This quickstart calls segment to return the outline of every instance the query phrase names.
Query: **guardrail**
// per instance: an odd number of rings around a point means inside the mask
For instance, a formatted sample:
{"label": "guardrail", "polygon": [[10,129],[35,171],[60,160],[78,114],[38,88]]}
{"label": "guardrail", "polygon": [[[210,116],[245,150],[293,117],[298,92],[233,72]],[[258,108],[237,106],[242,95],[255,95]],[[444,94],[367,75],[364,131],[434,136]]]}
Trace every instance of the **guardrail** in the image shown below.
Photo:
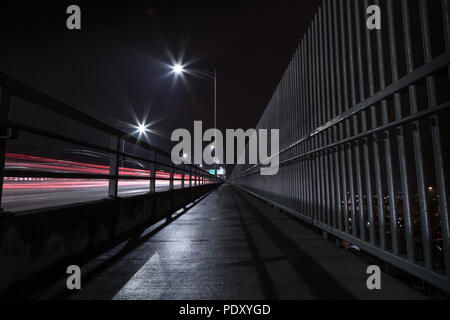
{"label": "guardrail", "polygon": [[[109,179],[108,196],[115,198],[118,193],[118,180],[137,179],[149,180],[149,193],[155,192],[155,180],[169,180],[169,189],[173,189],[173,182],[180,179],[183,189],[188,182],[188,187],[212,183],[219,183],[221,179],[195,166],[186,164],[174,165],[170,159],[170,154],[120,130],[109,125],[21,82],[3,73],[0,73],[1,98],[0,103],[0,206],[2,197],[3,181],[5,177],[27,177],[50,178],[81,179]],[[25,169],[17,170],[5,168],[5,158],[8,139],[16,138],[21,131],[30,133],[34,135],[80,146],[110,154],[109,167],[109,174],[102,174],[42,171]],[[62,116],[75,121],[106,134],[110,137],[110,147],[104,146],[20,123],[10,120],[10,101],[13,96],[17,97]],[[119,174],[119,165],[120,157],[137,160],[150,164],[150,176],[142,176]],[[126,141],[151,152],[151,158],[125,152],[120,148],[122,141]],[[159,166],[171,171],[168,178],[154,176]]]}
{"label": "guardrail", "polygon": [[[449,146],[441,143],[449,130],[443,120],[449,118],[450,99],[449,95],[450,57],[449,1],[370,1],[381,8],[382,30],[369,30],[366,25],[368,1],[336,1],[326,0],[319,9],[298,47],[256,128],[280,128],[280,171],[274,176],[259,176],[259,165],[237,165],[231,175],[232,183],[339,238],[354,244],[372,254],[446,291],[450,291],[450,232],[448,212],[447,169]],[[430,16],[435,24],[430,26]],[[433,26],[433,42],[431,36]]]}

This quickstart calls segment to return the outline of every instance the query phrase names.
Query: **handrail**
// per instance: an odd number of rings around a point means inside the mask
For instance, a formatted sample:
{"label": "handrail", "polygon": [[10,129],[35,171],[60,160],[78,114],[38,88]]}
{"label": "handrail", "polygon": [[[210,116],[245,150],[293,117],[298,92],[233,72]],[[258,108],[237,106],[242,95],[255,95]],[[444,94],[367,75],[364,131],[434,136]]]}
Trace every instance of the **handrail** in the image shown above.
{"label": "handrail", "polygon": [[[79,122],[106,133],[119,137],[121,139],[162,155],[170,157],[170,153],[164,150],[154,146],[127,133],[89,115],[38,90],[4,73],[0,72],[0,86],[7,88],[14,95],[30,102],[32,102],[53,112]],[[17,123],[10,121],[5,123],[3,120],[2,124],[6,124],[22,130],[44,135],[56,137],[54,139],[63,139],[67,142],[70,142],[69,139],[74,143],[81,145],[89,145],[93,148],[109,152],[114,152],[114,150],[95,145],[68,137],[51,133],[47,131]],[[202,169],[189,164],[184,164],[201,171],[209,175],[214,176]],[[144,161],[153,162],[149,159]],[[171,165],[164,164],[166,167]]]}
{"label": "handrail", "polygon": [[[166,162],[158,161],[156,155],[171,158],[169,153],[89,115],[38,90],[10,76],[0,72],[0,87],[2,87],[0,105],[0,137],[5,137],[0,140],[0,205],[1,203],[4,177],[26,177],[76,179],[100,179],[109,180],[108,193],[110,197],[117,197],[118,191],[118,180],[150,180],[150,192],[155,192],[155,180],[166,180],[170,182],[169,189],[173,189],[173,181],[182,181],[182,186],[185,187],[185,181],[189,181],[189,186],[206,183],[217,183],[223,180],[206,171],[191,164],[174,165],[171,161]],[[18,131],[24,131],[36,135],[89,148],[98,151],[107,153],[111,155],[109,162],[109,174],[87,173],[65,172],[41,171],[26,169],[21,170],[5,168],[7,140],[16,134],[6,135],[7,130]],[[109,135],[112,146],[108,147],[60,134],[47,130],[9,120],[10,96],[15,96],[44,108],[52,112],[93,128]],[[148,176],[119,174],[119,157],[127,158],[142,161],[151,165]],[[120,150],[120,141],[127,141],[153,153],[153,158],[148,158]],[[157,167],[167,168],[170,178],[156,176]],[[176,178],[177,171],[182,173],[182,177]]]}

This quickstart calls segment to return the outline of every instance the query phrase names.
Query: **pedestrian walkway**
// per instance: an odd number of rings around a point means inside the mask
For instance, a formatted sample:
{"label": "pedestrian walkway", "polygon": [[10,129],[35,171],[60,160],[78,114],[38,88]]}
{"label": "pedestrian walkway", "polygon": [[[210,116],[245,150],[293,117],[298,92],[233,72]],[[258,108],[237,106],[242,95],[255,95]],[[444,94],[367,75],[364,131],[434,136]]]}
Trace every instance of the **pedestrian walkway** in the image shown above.
{"label": "pedestrian walkway", "polygon": [[356,256],[337,247],[300,223],[281,213],[276,211],[247,193],[226,184],[214,191],[179,217],[165,226],[155,230],[136,245],[123,245],[98,257],[84,267],[82,289],[63,297],[71,299],[424,299],[421,294],[385,274],[381,276],[382,290],[368,290],[366,286],[368,264]]}

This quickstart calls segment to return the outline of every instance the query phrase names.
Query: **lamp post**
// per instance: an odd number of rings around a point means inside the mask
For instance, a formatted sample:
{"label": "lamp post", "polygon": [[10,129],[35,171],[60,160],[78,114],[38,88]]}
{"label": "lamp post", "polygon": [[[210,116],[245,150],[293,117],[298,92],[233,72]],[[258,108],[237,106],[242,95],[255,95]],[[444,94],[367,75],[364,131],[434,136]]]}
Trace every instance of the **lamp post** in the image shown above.
{"label": "lamp post", "polygon": [[[217,129],[216,117],[217,99],[217,79],[216,68],[213,72],[211,71],[195,67],[190,67],[189,69],[185,69],[181,64],[175,64],[172,66],[172,70],[176,75],[180,75],[185,72],[189,73],[190,72],[199,74],[213,80],[214,84],[214,129]],[[214,159],[216,156],[216,131],[214,134]],[[215,158],[214,164],[214,171],[216,177],[217,175],[217,163]]]}

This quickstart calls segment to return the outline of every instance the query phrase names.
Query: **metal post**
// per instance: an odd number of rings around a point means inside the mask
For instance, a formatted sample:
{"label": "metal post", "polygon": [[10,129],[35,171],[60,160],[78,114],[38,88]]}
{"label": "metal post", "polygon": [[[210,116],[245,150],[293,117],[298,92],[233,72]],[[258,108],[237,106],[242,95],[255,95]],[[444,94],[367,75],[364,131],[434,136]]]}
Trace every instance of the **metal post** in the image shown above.
{"label": "metal post", "polygon": [[[324,37],[325,29],[323,25],[325,21],[325,8],[320,8],[318,18],[319,48],[320,74],[320,86],[321,90],[320,92],[321,98],[319,111],[320,117],[320,125],[324,123],[328,120],[327,115],[327,109],[329,109],[329,104],[326,100],[329,90],[328,85],[328,81],[325,77],[325,74],[328,70],[327,60],[325,60],[326,55],[324,52],[324,41],[325,41]],[[329,151],[327,150],[321,153],[321,159],[322,173],[321,177],[322,207],[322,222],[328,224],[329,224],[330,216],[329,212],[330,208],[330,193],[329,170]],[[321,146],[327,145],[327,136],[326,132],[323,132],[322,137]]]}
{"label": "metal post", "polygon": [[[0,122],[5,122],[9,120],[10,108],[10,94],[9,90],[3,87],[1,92],[0,109]],[[7,141],[5,137],[4,139],[0,139],[0,211],[4,211],[1,207],[2,196],[4,176]],[[2,125],[0,128],[0,136],[6,136],[7,132],[6,126]]]}
{"label": "metal post", "polygon": [[[307,128],[309,132],[314,127],[312,106],[313,96],[312,75],[313,71],[312,64],[312,34],[311,27],[309,27],[307,37],[307,57],[308,81],[305,82],[308,88],[307,93],[307,101],[308,105],[306,109],[308,121],[307,122]],[[314,156],[308,155],[307,161],[308,163],[308,216],[314,219],[315,215],[315,202],[314,179]],[[307,141],[307,151],[311,151],[314,147],[312,138]]]}
{"label": "metal post", "polygon": [[[301,122],[300,114],[301,110],[300,91],[300,57],[301,53],[299,44],[296,50],[295,61],[295,65],[294,84],[293,88],[294,100],[294,113],[295,111],[294,124],[293,122],[295,132],[294,141],[296,141],[300,136],[300,128],[297,124]],[[300,169],[301,162],[296,160],[294,168],[294,207],[296,211],[300,211],[301,195],[302,197],[301,183],[302,173]],[[293,155],[297,154],[301,146],[296,146],[294,150]]]}
{"label": "metal post", "polygon": [[[301,136],[305,134],[307,129],[307,100],[306,96],[307,94],[306,77],[307,73],[306,68],[307,67],[306,60],[306,52],[307,38],[305,34],[300,45],[301,51],[301,79],[300,83],[301,89],[300,96],[302,97],[300,106],[301,106],[300,114],[303,121],[303,125],[299,126],[301,131],[300,132]],[[308,211],[308,189],[308,159],[302,159],[301,167],[302,177],[301,186],[302,184],[302,209],[301,213],[307,215]],[[306,152],[307,147],[306,143],[302,143],[299,150],[303,153]]]}
{"label": "metal post", "polygon": [[[318,15],[317,13],[312,24],[313,30],[313,67],[314,69],[313,74],[314,102],[313,106],[314,122],[314,126],[317,127],[320,125],[320,82],[319,78],[320,74],[320,62],[318,59]],[[321,190],[323,187],[323,176],[321,171],[322,167],[322,159],[320,153],[314,153],[315,179],[314,178],[316,187],[315,191],[316,195],[315,202],[315,220],[322,222],[322,206],[323,202],[321,198],[323,196],[323,192]],[[321,141],[321,134],[314,136],[315,143],[314,144],[314,148],[320,147]]]}
{"label": "metal post", "polygon": [[[323,104],[324,114],[325,121],[329,121],[332,117],[331,96],[331,87],[330,77],[329,56],[330,49],[328,40],[329,32],[326,27],[331,25],[330,19],[327,19],[329,6],[327,2],[324,0],[323,15],[323,55],[324,63],[325,93],[326,99]],[[335,191],[334,189],[335,185],[333,168],[334,170],[334,156],[333,158],[334,149],[330,149],[325,152],[327,157],[326,159],[327,165],[326,170],[327,180],[326,178],[327,198],[327,209],[326,216],[327,224],[331,226],[333,225],[335,204]],[[329,128],[328,133],[325,137],[325,143],[332,143],[332,130]]]}
{"label": "metal post", "polygon": [[[375,186],[377,197],[377,205],[378,223],[380,242],[380,247],[385,249],[384,218],[384,207],[380,161],[380,157],[379,155],[380,151],[378,139],[379,135],[374,135],[373,148],[375,179]],[[375,94],[374,77],[373,58],[372,53],[371,32],[367,27],[365,30],[366,40],[367,66],[369,85],[369,95],[371,96]],[[371,116],[372,128],[377,128],[377,112],[376,107],[374,104],[371,108]],[[374,233],[373,218],[371,222],[369,217],[370,228],[370,232]],[[371,235],[371,243],[375,244],[375,234]],[[364,7],[368,8],[368,0],[365,0]]]}
{"label": "metal post", "polygon": [[[356,196],[354,193],[353,180],[351,186],[352,208],[352,232],[353,236],[357,236],[357,218],[362,219],[363,210],[362,201],[362,188],[360,163],[359,140],[354,141],[354,146],[350,142],[349,155],[349,159],[355,158],[356,183],[359,208],[359,216],[356,215]],[[350,82],[351,104],[348,105],[348,108],[353,107],[356,103],[355,71],[353,39],[353,32],[351,12],[351,1],[347,0],[347,16],[348,40],[349,73],[350,77]],[[353,118],[353,134],[358,134],[358,123],[357,114]]]}
{"label": "metal post", "polygon": [[[385,130],[384,135],[384,141],[387,187],[388,191],[391,234],[391,240],[392,244],[391,246],[393,254],[398,254],[398,233],[397,224],[395,223],[397,215],[396,209],[393,176],[392,155],[391,151],[390,132]],[[384,53],[382,33],[381,29],[376,31],[377,41],[378,71],[380,91],[386,87]],[[386,124],[389,122],[388,115],[387,101],[384,98],[381,102],[382,124]],[[385,228],[384,221],[382,225],[380,221],[380,237],[384,237]],[[379,6],[380,5],[379,0],[375,0],[375,4]]]}
{"label": "metal post", "polygon": [[169,190],[173,190],[174,173],[174,168],[172,167],[171,166],[169,171],[170,173],[169,188]]}
{"label": "metal post", "polygon": [[[425,265],[427,269],[432,269],[432,254],[429,216],[426,192],[426,186],[422,154],[422,147],[419,121],[412,122],[412,130],[417,182],[418,192],[419,208],[421,223],[422,239]],[[408,72],[409,73],[414,72],[414,64],[412,38],[408,1],[402,0],[402,12],[406,59]],[[411,113],[413,114],[418,112],[418,106],[416,85],[411,85],[409,88],[410,105]]]}
{"label": "metal post", "polygon": [[120,138],[117,136],[112,136],[111,139],[111,148],[117,152],[111,154],[110,157],[110,167],[109,174],[115,176],[114,178],[110,178],[109,180],[108,195],[109,197],[116,198],[118,193],[118,170],[120,146]]}
{"label": "metal post", "polygon": [[192,169],[190,169],[189,176],[189,187],[192,187]]}
{"label": "metal post", "polygon": [[185,167],[186,166],[182,165],[182,171],[181,173],[182,177],[181,184],[181,188],[185,188]]}
{"label": "metal post", "polygon": [[[345,144],[337,148],[340,153],[340,166],[337,170],[336,168],[338,180],[340,176],[342,191],[337,194],[337,200],[339,208],[338,213],[338,222],[337,227],[342,231],[347,224],[346,220],[348,216],[347,191],[347,184],[346,180],[347,178],[345,164]],[[336,1],[332,1],[333,7],[333,12],[334,46],[334,51],[336,71],[336,94],[337,92],[336,100],[337,112],[339,115],[342,111],[341,78],[341,73],[340,69],[341,63],[339,45],[339,38],[338,19],[337,15],[338,9],[338,5]],[[339,136],[338,134],[338,139],[344,139],[344,134],[343,123],[341,122],[338,126]],[[341,198],[343,202],[344,218],[344,226],[342,225],[343,221],[341,202]],[[339,160],[335,161],[339,166]],[[339,155],[336,155],[336,159],[338,159]]]}
{"label": "metal post", "polygon": [[[398,156],[399,162],[402,192],[403,212],[405,223],[406,243],[408,260],[414,261],[413,231],[410,206],[410,199],[408,181],[408,174],[406,165],[405,146],[403,127],[400,126],[396,128],[397,142]],[[397,43],[395,31],[395,24],[393,4],[392,0],[387,1],[389,33],[389,46],[391,59],[392,79],[393,81],[397,81],[399,77],[397,54]],[[395,118],[399,120],[402,116],[401,96],[399,92],[394,94],[394,104]],[[397,219],[395,219],[393,223],[397,224]]]}
{"label": "metal post", "polygon": [[[345,111],[349,106],[347,68],[347,55],[345,41],[345,28],[344,1],[340,1],[340,19],[341,41],[341,58],[343,85],[343,105],[341,111]],[[352,223],[355,221],[355,210],[353,182],[353,172],[352,149],[351,143],[345,145],[347,160],[347,164],[348,180],[344,169],[342,179],[348,181],[348,189],[349,189],[351,209]],[[347,188],[345,188],[344,201],[344,222],[345,232],[349,233],[348,199]],[[344,125],[346,138],[351,136],[349,119],[346,119]],[[345,158],[344,157],[342,165],[345,167]],[[354,232],[355,228],[351,230]]]}
{"label": "metal post", "polygon": [[[335,52],[333,44],[332,4],[332,0],[328,0],[328,32],[327,32],[329,44],[329,53],[330,57],[329,61],[331,94],[331,117],[333,118],[337,115],[336,106],[335,81],[334,54]],[[332,209],[334,212],[332,216],[333,222],[332,226],[339,229],[341,224],[340,222],[338,227],[338,221],[341,222],[341,207],[340,201],[341,193],[340,188],[341,186],[339,172],[339,152],[340,148],[336,147],[333,151],[334,157],[334,168],[331,170],[334,171],[334,178],[335,182],[332,183],[336,189],[334,191],[333,201],[333,205]],[[335,139],[330,139],[330,143],[334,142],[339,140],[337,126],[333,126],[332,136]]]}
{"label": "metal post", "polygon": [[155,193],[156,189],[155,187],[156,183],[156,171],[157,167],[156,162],[156,152],[154,152],[153,158],[153,162],[151,163],[150,176],[151,180],[150,181],[150,193]]}
{"label": "metal post", "polygon": [[[372,191],[372,187],[370,169],[370,162],[368,138],[362,139],[363,159],[366,198],[367,216],[367,222],[369,226],[369,240],[373,245],[374,241],[373,212]],[[363,61],[362,56],[362,50],[361,31],[359,14],[360,14],[359,2],[357,0],[355,3],[354,13],[356,29],[356,39],[358,75],[358,79],[360,102],[362,102],[365,98]],[[360,238],[364,240],[366,239],[366,221],[364,213],[364,199],[362,191],[362,186],[360,186],[359,204],[360,216]],[[366,111],[361,111],[361,128],[362,132],[367,132],[367,120]]]}

